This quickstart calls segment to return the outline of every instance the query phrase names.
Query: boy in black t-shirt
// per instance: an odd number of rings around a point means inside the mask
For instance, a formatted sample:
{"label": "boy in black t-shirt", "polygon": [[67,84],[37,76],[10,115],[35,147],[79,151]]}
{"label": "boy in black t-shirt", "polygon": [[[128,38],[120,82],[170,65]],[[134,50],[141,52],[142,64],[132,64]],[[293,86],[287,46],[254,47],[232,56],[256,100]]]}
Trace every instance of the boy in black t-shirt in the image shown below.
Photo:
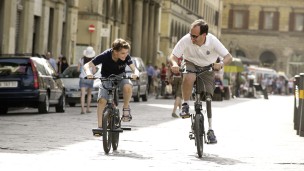
{"label": "boy in black t-shirt", "polygon": [[[102,68],[101,73],[102,77],[107,77],[113,74],[119,75],[124,73],[126,65],[130,67],[133,72],[131,76],[134,80],[139,76],[139,72],[135,66],[132,62],[131,57],[129,54],[130,47],[129,43],[122,39],[116,39],[112,44],[112,48],[105,51],[98,55],[88,63],[84,65],[84,70],[87,74],[88,79],[93,77],[93,75],[89,69],[90,67],[102,64]],[[132,117],[130,111],[129,102],[131,98],[132,94],[132,84],[131,80],[127,79],[123,79],[119,84],[119,85],[123,91],[123,116],[122,120],[126,122],[131,121]],[[103,111],[106,105],[108,96],[107,90],[101,88],[99,92],[98,99],[98,106],[97,110],[98,116],[98,127],[102,129],[102,119]]]}

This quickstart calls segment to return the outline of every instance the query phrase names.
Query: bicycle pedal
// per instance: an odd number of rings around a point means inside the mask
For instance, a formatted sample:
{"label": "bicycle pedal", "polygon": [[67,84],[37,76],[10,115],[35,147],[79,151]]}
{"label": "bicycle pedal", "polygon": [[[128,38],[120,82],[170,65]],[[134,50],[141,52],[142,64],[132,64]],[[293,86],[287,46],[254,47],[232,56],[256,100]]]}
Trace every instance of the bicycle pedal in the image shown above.
{"label": "bicycle pedal", "polygon": [[185,119],[190,118],[190,115],[184,115],[186,116],[181,116],[182,119]]}
{"label": "bicycle pedal", "polygon": [[123,129],[121,130],[131,131],[131,128],[125,127],[120,129]]}
{"label": "bicycle pedal", "polygon": [[101,137],[103,135],[98,133],[93,133],[93,136],[97,137]]}
{"label": "bicycle pedal", "polygon": [[123,129],[119,128],[115,129],[114,129],[110,132],[123,132]]}

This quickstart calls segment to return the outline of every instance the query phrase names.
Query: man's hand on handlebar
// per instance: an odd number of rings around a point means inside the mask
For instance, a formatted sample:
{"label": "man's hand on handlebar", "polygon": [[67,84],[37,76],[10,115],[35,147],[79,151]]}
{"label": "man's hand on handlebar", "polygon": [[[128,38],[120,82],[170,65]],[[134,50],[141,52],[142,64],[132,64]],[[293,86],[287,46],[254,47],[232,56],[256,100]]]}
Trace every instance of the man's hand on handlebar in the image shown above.
{"label": "man's hand on handlebar", "polygon": [[212,68],[214,69],[212,70],[218,71],[222,69],[224,65],[223,62],[218,62],[220,63],[214,63]]}
{"label": "man's hand on handlebar", "polygon": [[180,67],[177,65],[172,65],[171,67],[171,71],[174,73],[179,73],[180,71],[179,72]]}

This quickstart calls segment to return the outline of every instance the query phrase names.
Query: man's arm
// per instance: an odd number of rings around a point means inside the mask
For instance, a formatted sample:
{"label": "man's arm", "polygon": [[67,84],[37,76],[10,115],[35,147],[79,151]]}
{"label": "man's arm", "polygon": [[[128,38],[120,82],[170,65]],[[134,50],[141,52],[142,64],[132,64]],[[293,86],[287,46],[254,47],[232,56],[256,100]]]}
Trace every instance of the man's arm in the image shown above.
{"label": "man's arm", "polygon": [[228,65],[232,60],[232,57],[230,53],[229,53],[223,57],[223,61],[222,61],[218,63],[214,63],[213,68],[213,69],[218,71],[224,67],[224,65]]}
{"label": "man's arm", "polygon": [[171,54],[170,59],[172,66],[171,67],[171,71],[174,73],[179,73],[178,58],[179,57],[177,57],[173,54]]}

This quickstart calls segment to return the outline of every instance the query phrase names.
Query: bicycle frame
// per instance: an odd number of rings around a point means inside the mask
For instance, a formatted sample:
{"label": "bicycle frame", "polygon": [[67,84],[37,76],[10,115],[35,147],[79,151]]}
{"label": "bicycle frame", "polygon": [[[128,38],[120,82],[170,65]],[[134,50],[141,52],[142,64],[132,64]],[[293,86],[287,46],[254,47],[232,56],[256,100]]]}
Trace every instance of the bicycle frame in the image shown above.
{"label": "bicycle frame", "polygon": [[[106,78],[103,77],[99,78],[92,78],[95,79],[99,79],[101,80],[101,84],[99,88],[103,87],[108,92],[108,96],[107,103],[104,109],[103,114],[102,125],[103,145],[105,153],[108,154],[111,148],[111,144],[113,146],[113,150],[117,150],[118,145],[119,141],[119,133],[123,132],[123,130],[132,130],[129,128],[121,128],[121,119],[119,114],[119,110],[117,107],[118,101],[117,92],[118,82],[124,79],[132,79],[131,77],[121,76],[113,74]],[[105,85],[105,83],[106,82],[109,84]],[[115,94],[116,92],[116,96],[114,96]],[[93,132],[94,134],[94,129]]]}

